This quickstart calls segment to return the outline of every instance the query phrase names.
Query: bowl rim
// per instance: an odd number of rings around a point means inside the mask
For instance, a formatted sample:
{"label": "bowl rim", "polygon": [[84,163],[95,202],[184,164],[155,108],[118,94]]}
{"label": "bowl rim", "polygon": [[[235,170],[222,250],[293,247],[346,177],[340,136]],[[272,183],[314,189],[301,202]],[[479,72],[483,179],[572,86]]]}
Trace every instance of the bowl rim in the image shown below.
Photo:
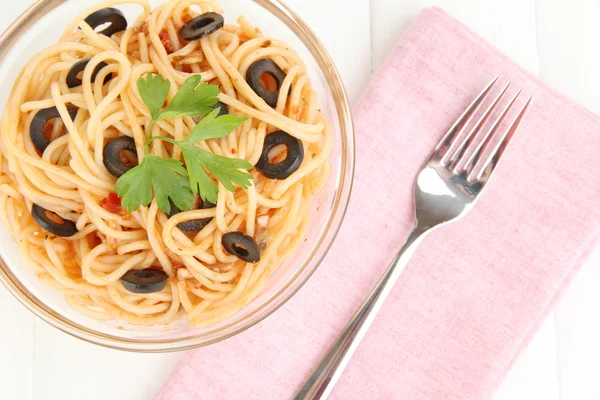
{"label": "bowl rim", "polygon": [[[348,97],[339,73],[326,49],[313,31],[299,16],[280,0],[251,0],[283,22],[304,44],[316,61],[332,94],[338,116],[338,121],[342,138],[340,180],[331,214],[318,244],[313,248],[309,257],[290,279],[259,308],[219,330],[238,325],[222,336],[203,341],[201,340],[212,332],[172,339],[128,339],[97,331],[70,320],[46,305],[27,289],[13,273],[4,260],[0,256],[0,280],[13,296],[31,312],[54,327],[70,335],[91,343],[118,350],[147,353],[157,353],[186,350],[201,347],[221,341],[245,331],[268,317],[289,300],[308,280],[320,265],[336,238],[346,213],[352,190],[355,166],[355,146],[354,129]],[[0,63],[4,61],[13,46],[26,31],[48,13],[63,4],[72,0],[37,0],[20,15],[0,36]],[[307,270],[309,264],[314,261],[313,269]],[[250,318],[260,311],[265,311],[253,319]]]}

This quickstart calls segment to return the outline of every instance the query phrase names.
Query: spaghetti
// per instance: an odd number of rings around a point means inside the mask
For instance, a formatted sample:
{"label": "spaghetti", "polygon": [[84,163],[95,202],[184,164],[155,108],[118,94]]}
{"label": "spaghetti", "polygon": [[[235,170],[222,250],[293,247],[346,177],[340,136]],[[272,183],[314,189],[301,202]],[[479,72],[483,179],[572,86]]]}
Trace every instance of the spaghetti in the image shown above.
{"label": "spaghetti", "polygon": [[[327,121],[317,108],[317,100],[302,59],[286,43],[266,37],[243,17],[197,40],[183,41],[179,30],[192,19],[207,13],[223,13],[217,2],[206,0],[172,0],[152,10],[147,0],[109,0],[83,13],[67,26],[59,42],[35,56],[22,71],[7,102],[1,125],[0,219],[19,246],[21,256],[43,282],[61,292],[72,307],[90,317],[103,320],[121,320],[134,325],[166,325],[186,315],[192,327],[210,326],[232,316],[260,294],[269,276],[290,256],[303,240],[308,226],[311,200],[328,181],[331,134]],[[136,81],[151,72],[171,81],[169,100],[188,77],[199,74],[203,81],[220,86],[219,100],[231,113],[249,118],[225,138],[206,140],[199,146],[217,155],[247,160],[254,167],[259,162],[267,136],[280,130],[301,141],[304,158],[298,169],[284,179],[269,179],[255,167],[249,171],[254,178],[249,189],[225,190],[220,183],[216,206],[168,215],[159,209],[156,201],[131,213],[122,210],[114,195],[116,179],[104,165],[104,146],[117,137],[133,138],[138,157],[142,157],[150,115],[139,94]],[[274,107],[270,106],[246,81],[249,68],[262,59],[272,60],[284,73]],[[108,35],[93,27],[89,15],[123,3],[137,3],[144,10],[131,27]],[[129,271],[163,270],[168,279],[162,290],[149,293],[133,293],[122,280]],[[224,248],[223,235],[238,231],[256,242],[261,252],[259,262],[245,262]],[[188,135],[198,121],[188,116],[157,122],[152,134],[180,140]],[[59,115],[43,126],[46,145],[41,152],[29,133],[39,111],[55,107]],[[180,149],[164,141],[152,142],[152,155],[184,161]],[[50,224],[54,221],[71,224],[75,233],[70,236],[52,234],[40,226],[40,219]],[[184,232],[181,224],[198,219],[208,222],[197,233]],[[286,152],[276,145],[268,156],[277,160],[286,157]],[[31,213],[36,206],[47,212],[34,218]],[[71,72],[77,62],[80,74]]]}

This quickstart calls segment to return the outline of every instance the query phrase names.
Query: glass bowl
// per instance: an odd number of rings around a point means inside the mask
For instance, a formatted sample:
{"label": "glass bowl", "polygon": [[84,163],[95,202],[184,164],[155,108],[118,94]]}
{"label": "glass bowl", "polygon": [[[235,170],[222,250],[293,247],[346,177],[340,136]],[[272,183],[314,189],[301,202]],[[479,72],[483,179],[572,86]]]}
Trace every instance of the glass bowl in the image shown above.
{"label": "glass bowl", "polygon": [[[350,196],[354,167],[354,136],[348,100],[339,75],[323,45],[307,25],[292,11],[278,0],[220,0],[227,21],[235,21],[239,15],[244,15],[267,35],[286,41],[302,56],[307,65],[313,85],[319,97],[319,105],[332,124],[334,133],[334,143],[331,158],[331,178],[322,193],[313,200],[310,228],[300,249],[278,269],[268,281],[263,293],[245,308],[227,320],[209,328],[193,329],[183,320],[166,326],[121,328],[114,323],[94,320],[78,313],[67,304],[59,293],[41,283],[20,258],[16,245],[4,227],[0,226],[0,279],[12,294],[33,313],[62,331],[92,343],[123,350],[146,352],[157,352],[181,350],[207,345],[230,337],[254,325],[275,311],[300,289],[318,267],[331,245],[341,225]],[[56,42],[61,34],[65,23],[87,8],[99,3],[99,0],[38,0],[0,36],[0,109],[3,109],[15,81],[26,62],[38,52]],[[119,6],[131,23],[141,10],[134,3]],[[153,7],[164,1],[152,0]]]}

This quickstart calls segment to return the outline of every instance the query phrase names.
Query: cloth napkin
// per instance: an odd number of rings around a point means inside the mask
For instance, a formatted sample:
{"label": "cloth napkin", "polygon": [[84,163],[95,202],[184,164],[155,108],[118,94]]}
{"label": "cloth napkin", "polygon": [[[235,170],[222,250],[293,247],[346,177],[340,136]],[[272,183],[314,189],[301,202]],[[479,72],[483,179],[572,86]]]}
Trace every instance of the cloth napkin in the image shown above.
{"label": "cloth napkin", "polygon": [[248,331],[226,341],[190,352],[155,398],[161,400],[236,399],[291,399],[396,254],[409,232],[413,219],[413,181],[420,166],[451,123],[497,73],[534,96],[533,103],[494,177],[479,203],[463,220],[433,232],[420,246],[333,392],[332,399],[468,400],[489,398],[596,243],[600,226],[600,207],[596,206],[600,188],[600,119],[551,89],[440,9],[425,9],[402,37],[398,45],[372,81],[354,111],[358,157],[354,192],[342,230],[323,264],[303,289],[276,313]]}

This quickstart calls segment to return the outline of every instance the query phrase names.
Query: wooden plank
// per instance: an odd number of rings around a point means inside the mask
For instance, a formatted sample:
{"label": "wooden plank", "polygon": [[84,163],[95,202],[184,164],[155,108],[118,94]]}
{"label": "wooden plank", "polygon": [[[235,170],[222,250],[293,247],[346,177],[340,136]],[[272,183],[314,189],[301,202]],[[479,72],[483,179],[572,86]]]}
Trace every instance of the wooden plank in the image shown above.
{"label": "wooden plank", "polygon": [[20,304],[1,284],[0,286],[0,320],[4,321],[0,334],[0,370],[1,398],[5,399],[26,400],[33,400],[33,388],[35,381],[33,366],[35,354],[33,348],[35,327],[43,324]]}
{"label": "wooden plank", "polygon": [[598,384],[598,360],[600,356],[600,319],[598,315],[598,304],[600,304],[600,267],[600,250],[598,250],[574,280],[557,307],[556,311],[557,341],[559,370],[558,372],[561,400],[595,400],[600,398],[600,388]]}
{"label": "wooden plank", "polygon": [[596,113],[600,113],[600,93],[597,89],[600,85],[600,53],[598,49],[598,38],[600,38],[600,26],[597,21],[600,16],[600,2],[584,0],[573,0],[566,2],[558,0],[537,1],[537,14],[539,38],[539,56],[541,60],[540,77],[565,94],[589,108]]}
{"label": "wooden plank", "polygon": [[552,400],[560,400],[557,376],[558,369],[556,361],[556,346],[555,319],[552,314],[546,321],[521,355],[494,396],[492,400],[531,400],[535,399]]}
{"label": "wooden plank", "polygon": [[40,324],[35,334],[35,350],[33,399],[47,398],[69,400],[85,399],[90,400],[120,399],[135,400],[150,400],[171,371],[185,353],[155,354],[140,354],[117,351],[96,346],[71,337],[45,324]]}
{"label": "wooden plank", "polygon": [[[597,89],[600,85],[600,53],[597,49],[597,41],[600,36],[600,27],[597,22],[600,17],[600,3],[594,1],[578,0],[568,1],[551,0],[537,2],[538,31],[539,35],[540,77],[570,97],[588,107],[596,113],[600,113],[600,95]],[[581,272],[575,279],[556,309],[557,342],[559,371],[558,372],[561,400],[590,400],[600,398],[600,388],[597,383],[598,377],[598,360],[600,356],[600,319],[598,315],[598,304],[600,304],[600,249],[594,253]]]}
{"label": "wooden plank", "polygon": [[537,73],[538,67],[535,21],[535,10],[533,0],[524,1],[520,0],[492,0],[483,2],[478,0],[440,0],[436,1],[424,0],[399,1],[394,0],[372,0],[371,5],[372,41],[374,65],[378,66],[394,47],[403,32],[423,8],[437,5],[444,9],[513,58],[530,71]]}
{"label": "wooden plank", "polygon": [[312,28],[323,43],[333,59],[342,77],[352,103],[356,101],[370,78],[371,72],[371,48],[369,8],[369,0],[354,0],[350,3],[346,0],[286,0],[285,2]]}
{"label": "wooden plank", "polygon": [[[33,366],[35,355],[33,348],[36,328],[43,323],[27,310],[0,284],[0,320],[4,321],[0,334],[0,383],[2,388],[0,397],[4,399],[27,400],[33,400],[33,389],[35,382]],[[24,0],[20,2],[5,2],[0,17],[0,32],[4,31],[34,0]]]}

